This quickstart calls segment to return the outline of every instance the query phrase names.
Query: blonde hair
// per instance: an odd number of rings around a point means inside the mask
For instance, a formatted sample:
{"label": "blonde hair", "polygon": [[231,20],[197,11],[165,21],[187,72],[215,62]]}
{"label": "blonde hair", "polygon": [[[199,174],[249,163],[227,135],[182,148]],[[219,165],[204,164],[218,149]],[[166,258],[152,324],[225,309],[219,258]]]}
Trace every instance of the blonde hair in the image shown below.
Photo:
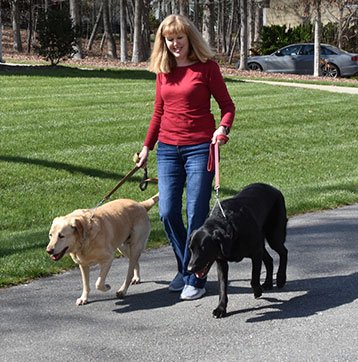
{"label": "blonde hair", "polygon": [[189,43],[189,50],[188,59],[192,61],[199,61],[203,63],[214,56],[214,53],[204,39],[201,34],[192,22],[184,16],[180,15],[170,15],[163,20],[158,29],[156,35],[148,69],[155,73],[170,73],[176,66],[176,61],[174,56],[169,51],[165,42],[165,38],[170,35],[176,35],[182,33],[188,37]]}

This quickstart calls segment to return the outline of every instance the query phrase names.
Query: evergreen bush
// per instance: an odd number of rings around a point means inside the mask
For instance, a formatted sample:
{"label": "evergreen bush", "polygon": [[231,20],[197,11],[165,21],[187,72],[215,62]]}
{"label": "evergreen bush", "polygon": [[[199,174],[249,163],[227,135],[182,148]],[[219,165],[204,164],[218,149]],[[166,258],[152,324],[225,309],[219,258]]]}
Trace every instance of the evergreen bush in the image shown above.
{"label": "evergreen bush", "polygon": [[39,14],[37,28],[37,42],[39,43],[34,46],[36,52],[46,60],[51,62],[51,65],[57,65],[62,60],[73,57],[75,53],[74,47],[76,36],[76,32],[71,20],[69,12],[66,8],[58,9],[60,8],[50,8],[46,11],[40,11]]}

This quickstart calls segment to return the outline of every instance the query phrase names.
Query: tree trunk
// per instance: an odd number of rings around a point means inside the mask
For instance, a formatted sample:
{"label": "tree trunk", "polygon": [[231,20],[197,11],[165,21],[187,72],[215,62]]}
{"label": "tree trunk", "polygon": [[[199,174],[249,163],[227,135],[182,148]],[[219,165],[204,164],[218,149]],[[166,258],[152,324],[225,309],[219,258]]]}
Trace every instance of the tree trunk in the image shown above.
{"label": "tree trunk", "polygon": [[234,29],[235,19],[235,14],[237,14],[237,2],[238,1],[234,0],[231,3],[231,9],[229,17],[228,25],[226,35],[226,41],[227,55],[231,55],[232,51],[232,47],[236,46],[232,44],[233,40]]}
{"label": "tree trunk", "polygon": [[108,0],[103,0],[103,17],[104,31],[105,37],[107,41],[107,56],[113,59],[117,58],[116,47],[115,41],[113,35],[111,27],[109,12],[109,7]]}
{"label": "tree trunk", "polygon": [[203,26],[202,33],[204,38],[211,47],[215,47],[214,23],[215,16],[213,0],[205,0],[203,11]]}
{"label": "tree trunk", "polygon": [[260,42],[261,38],[261,33],[263,25],[263,8],[260,3],[256,5],[255,18],[255,23],[254,40],[254,44],[256,44]]}
{"label": "tree trunk", "polygon": [[127,25],[129,28],[129,40],[132,44],[133,43],[134,33],[134,7],[133,0],[131,0],[127,2],[127,8],[126,6],[127,14]]}
{"label": "tree trunk", "polygon": [[172,12],[171,10],[172,14],[179,14],[180,10],[179,8],[179,4],[177,0],[172,0],[171,2]]}
{"label": "tree trunk", "polygon": [[132,62],[134,63],[138,63],[142,60],[141,43],[141,16],[143,5],[143,0],[135,0],[134,19],[134,28],[133,43],[133,47]]}
{"label": "tree trunk", "polygon": [[30,53],[31,51],[32,44],[33,28],[33,8],[32,10],[33,5],[33,1],[31,0],[29,0],[28,22],[27,35],[27,53]]}
{"label": "tree trunk", "polygon": [[151,50],[150,35],[150,26],[149,22],[150,6],[150,0],[144,0],[143,3],[143,8],[141,14],[142,22],[141,20],[142,25],[141,36],[142,41],[141,46],[141,53],[142,57],[141,61],[145,61],[149,59]]}
{"label": "tree trunk", "polygon": [[247,70],[247,56],[248,58],[247,52],[248,54],[247,47],[247,35],[248,31],[247,26],[247,0],[240,0],[240,23],[241,21],[240,30],[240,65],[239,70]]}
{"label": "tree trunk", "polygon": [[248,0],[248,25],[247,23],[248,31],[248,50],[251,54],[251,52],[254,47],[255,25],[255,19],[254,21],[255,15],[255,9],[257,5],[256,4],[254,0]]}
{"label": "tree trunk", "polygon": [[240,34],[240,29],[238,29],[237,33],[234,38],[230,54],[229,59],[229,64],[233,63],[232,62],[233,57],[236,46],[237,40]]}
{"label": "tree trunk", "polygon": [[316,0],[316,15],[315,20],[314,41],[314,76],[317,77],[321,75],[321,65],[320,61],[321,61],[320,47],[321,25],[321,0]]}
{"label": "tree trunk", "polygon": [[87,46],[87,50],[91,50],[92,48],[93,42],[94,42],[97,31],[103,12],[103,1],[102,1],[94,24]]}
{"label": "tree trunk", "polygon": [[127,62],[128,58],[128,53],[127,34],[127,23],[126,19],[127,15],[126,8],[126,0],[120,0],[119,4],[120,6],[120,61],[123,62]]}
{"label": "tree trunk", "polygon": [[189,7],[188,0],[179,0],[179,12],[181,15],[188,16],[189,11]]}
{"label": "tree trunk", "polygon": [[11,3],[12,22],[13,32],[13,47],[15,51],[20,53],[23,52],[22,42],[21,39],[20,24],[20,20],[18,4],[18,0],[12,0]]}
{"label": "tree trunk", "polygon": [[70,5],[70,14],[72,21],[72,25],[74,26],[76,34],[75,44],[73,47],[76,53],[74,55],[74,59],[82,59],[83,57],[82,51],[81,36],[81,23],[79,5],[79,0],[71,0],[69,1]]}
{"label": "tree trunk", "polygon": [[199,0],[194,0],[193,3],[193,11],[194,13],[193,18],[193,22],[198,29],[201,30],[199,14]]}
{"label": "tree trunk", "polygon": [[217,47],[218,51],[224,54],[225,54],[227,50],[226,43],[226,28],[227,30],[226,12],[227,4],[225,0],[221,1],[223,2],[219,2],[218,7],[218,30],[217,43]]}
{"label": "tree trunk", "polygon": [[337,46],[340,48],[342,48],[342,27],[343,19],[344,5],[340,4],[342,5],[339,8],[339,17],[338,21],[337,38]]}
{"label": "tree trunk", "polygon": [[2,25],[1,6],[0,9],[0,63],[4,62],[3,61],[2,52]]}

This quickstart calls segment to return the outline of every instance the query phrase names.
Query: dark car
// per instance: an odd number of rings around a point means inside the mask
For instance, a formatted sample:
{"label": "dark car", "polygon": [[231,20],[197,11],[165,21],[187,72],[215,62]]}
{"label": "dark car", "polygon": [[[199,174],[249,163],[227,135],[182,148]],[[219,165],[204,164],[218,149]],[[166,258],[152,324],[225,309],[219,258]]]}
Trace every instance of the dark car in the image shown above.
{"label": "dark car", "polygon": [[[314,66],[314,43],[301,43],[289,45],[278,50],[270,55],[260,56],[254,56],[248,57],[248,66],[250,70],[262,71],[276,73],[313,74]],[[322,75],[330,77],[349,77],[358,74],[358,54],[350,53],[331,45],[325,44],[321,44],[321,59]]]}

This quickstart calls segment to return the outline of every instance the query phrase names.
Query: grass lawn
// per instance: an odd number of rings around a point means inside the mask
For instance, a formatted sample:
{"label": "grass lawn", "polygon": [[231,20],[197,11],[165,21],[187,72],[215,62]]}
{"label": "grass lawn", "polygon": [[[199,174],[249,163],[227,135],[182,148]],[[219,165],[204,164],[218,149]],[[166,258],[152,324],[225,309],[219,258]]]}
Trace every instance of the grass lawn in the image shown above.
{"label": "grass lawn", "polygon": [[[68,256],[54,264],[44,251],[48,241],[47,234],[53,218],[70,212],[77,208],[90,208],[95,206],[133,166],[132,155],[140,150],[152,112],[155,86],[153,75],[143,70],[85,70],[63,67],[52,69],[46,67],[21,69],[0,71],[0,127],[1,133],[0,174],[0,287],[10,285],[64,270],[74,265]],[[220,198],[229,197],[251,182],[266,182],[280,188],[285,195],[289,215],[339,206],[358,202],[358,169],[356,163],[358,156],[358,96],[243,82],[237,77],[227,77],[227,85],[237,107],[237,117],[230,135],[230,142],[222,148],[220,169],[221,173]],[[118,190],[112,198],[126,197],[140,200],[148,198],[157,192],[157,185],[150,185],[144,193],[138,187],[143,171],[139,172]],[[167,243],[155,207],[150,212],[152,231],[148,247],[156,247]],[[148,172],[151,177],[156,176],[155,152],[151,153]],[[214,101],[214,112],[218,120],[219,111]]]}

